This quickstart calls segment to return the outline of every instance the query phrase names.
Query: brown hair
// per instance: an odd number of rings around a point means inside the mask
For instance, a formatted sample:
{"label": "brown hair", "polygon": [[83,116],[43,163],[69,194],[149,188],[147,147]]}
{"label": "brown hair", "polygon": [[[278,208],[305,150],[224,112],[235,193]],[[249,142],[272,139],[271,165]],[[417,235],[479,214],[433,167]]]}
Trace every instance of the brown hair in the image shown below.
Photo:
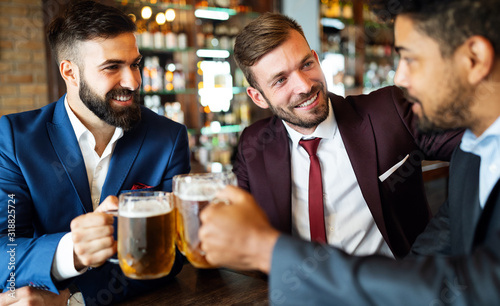
{"label": "brown hair", "polygon": [[279,46],[288,39],[291,30],[295,30],[305,38],[302,28],[296,21],[287,16],[276,13],[265,13],[248,24],[236,37],[234,49],[234,57],[237,63],[243,72],[250,86],[259,89],[258,84],[256,84],[254,76],[250,68],[262,57]]}
{"label": "brown hair", "polygon": [[78,43],[97,38],[112,38],[127,32],[133,33],[136,29],[134,22],[128,16],[118,9],[113,7],[104,5],[94,1],[79,1],[72,4],[63,14],[52,21],[47,30],[47,35],[51,48],[55,55],[57,62],[64,60],[78,61]]}

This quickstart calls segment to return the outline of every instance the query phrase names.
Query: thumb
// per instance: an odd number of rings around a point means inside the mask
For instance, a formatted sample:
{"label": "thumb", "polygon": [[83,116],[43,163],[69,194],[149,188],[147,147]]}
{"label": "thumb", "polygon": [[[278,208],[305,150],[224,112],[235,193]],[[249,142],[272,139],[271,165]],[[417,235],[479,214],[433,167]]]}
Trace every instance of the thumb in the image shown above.
{"label": "thumb", "polygon": [[96,212],[104,212],[112,210],[117,210],[118,208],[118,198],[115,196],[110,195],[101,203],[95,211]]}

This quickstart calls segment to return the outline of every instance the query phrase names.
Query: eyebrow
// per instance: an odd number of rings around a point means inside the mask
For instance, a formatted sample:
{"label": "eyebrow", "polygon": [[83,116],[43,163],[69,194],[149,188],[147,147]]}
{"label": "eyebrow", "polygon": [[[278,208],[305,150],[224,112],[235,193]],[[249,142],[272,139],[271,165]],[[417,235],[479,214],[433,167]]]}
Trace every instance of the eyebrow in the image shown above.
{"label": "eyebrow", "polygon": [[394,48],[396,53],[400,54],[401,51],[411,51],[408,48],[400,46],[395,46]]}
{"label": "eyebrow", "polygon": [[[106,65],[110,65],[123,64],[127,62],[123,60],[113,59],[109,59],[100,64],[99,67],[106,66]],[[133,62],[135,63],[141,60],[142,59],[142,55],[139,55],[139,56],[135,58]]]}
{"label": "eyebrow", "polygon": [[[282,76],[286,74],[285,71],[281,71],[275,74],[270,78],[268,83],[270,83],[277,78]],[[312,57],[312,53],[310,53],[304,57],[301,61],[300,64],[301,66]]]}

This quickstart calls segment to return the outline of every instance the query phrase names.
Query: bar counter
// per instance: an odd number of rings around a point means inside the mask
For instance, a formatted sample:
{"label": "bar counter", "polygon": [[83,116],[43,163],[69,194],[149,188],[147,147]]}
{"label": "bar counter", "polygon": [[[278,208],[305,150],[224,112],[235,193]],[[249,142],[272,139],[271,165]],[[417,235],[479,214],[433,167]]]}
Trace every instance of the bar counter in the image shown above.
{"label": "bar counter", "polygon": [[153,305],[256,305],[260,306],[269,305],[268,298],[268,284],[266,275],[258,272],[240,272],[223,268],[217,269],[197,269],[187,263],[175,279],[164,287],[157,290],[138,297],[132,298],[116,305],[126,306]]}

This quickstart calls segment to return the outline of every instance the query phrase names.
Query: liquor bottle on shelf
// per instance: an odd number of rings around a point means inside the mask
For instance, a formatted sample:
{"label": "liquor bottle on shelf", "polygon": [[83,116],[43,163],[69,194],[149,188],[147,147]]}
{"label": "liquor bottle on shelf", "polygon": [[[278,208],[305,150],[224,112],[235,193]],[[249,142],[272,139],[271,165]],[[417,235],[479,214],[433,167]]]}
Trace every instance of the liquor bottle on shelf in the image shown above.
{"label": "liquor bottle on shelf", "polygon": [[141,43],[140,47],[143,48],[153,48],[154,44],[153,42],[153,38],[150,29],[150,24],[146,24],[144,28],[141,33],[141,40],[140,38]]}
{"label": "liquor bottle on shelf", "polygon": [[162,107],[161,106],[161,101],[160,96],[156,95],[148,95],[144,97],[144,105],[148,108],[160,115],[164,115],[164,111]]}
{"label": "liquor bottle on shelf", "polygon": [[152,90],[151,75],[150,70],[152,65],[150,57],[145,57],[144,61],[144,65],[142,73],[142,83],[143,91],[146,92],[151,92]]}
{"label": "liquor bottle on shelf", "polygon": [[175,69],[173,72],[173,82],[172,80],[174,90],[178,91],[182,91],[185,90],[186,85],[185,76],[183,71],[183,67],[181,63],[176,63],[175,65]]}
{"label": "liquor bottle on shelf", "polygon": [[166,25],[166,33],[165,38],[166,48],[169,49],[173,49],[177,48],[177,34],[172,30],[172,26],[168,23]]}
{"label": "liquor bottle on shelf", "polygon": [[165,90],[168,91],[173,91],[174,89],[173,81],[174,77],[174,73],[173,72],[175,69],[175,64],[172,62],[168,62],[165,67],[164,87]]}
{"label": "liquor bottle on shelf", "polygon": [[171,103],[165,103],[164,109],[165,111],[165,116],[179,123],[184,124],[184,112],[182,111],[180,102],[175,102]]}
{"label": "liquor bottle on shelf", "polygon": [[163,27],[158,25],[154,23],[152,27],[153,45],[154,48],[157,49],[161,49],[165,48],[165,34],[162,30]]}
{"label": "liquor bottle on shelf", "polygon": [[163,87],[163,70],[160,65],[159,62],[159,57],[157,56],[153,56],[151,62],[150,74],[151,80],[151,91],[156,92],[162,89]]}
{"label": "liquor bottle on shelf", "polygon": [[227,25],[225,24],[221,24],[215,27],[215,33],[216,37],[218,37],[220,49],[230,50],[232,49],[231,40],[229,36],[229,29]]}
{"label": "liquor bottle on shelf", "polygon": [[182,49],[187,49],[188,45],[188,40],[187,35],[185,31],[183,26],[181,25],[179,29],[179,32],[177,36],[177,45],[179,49],[184,50]]}

